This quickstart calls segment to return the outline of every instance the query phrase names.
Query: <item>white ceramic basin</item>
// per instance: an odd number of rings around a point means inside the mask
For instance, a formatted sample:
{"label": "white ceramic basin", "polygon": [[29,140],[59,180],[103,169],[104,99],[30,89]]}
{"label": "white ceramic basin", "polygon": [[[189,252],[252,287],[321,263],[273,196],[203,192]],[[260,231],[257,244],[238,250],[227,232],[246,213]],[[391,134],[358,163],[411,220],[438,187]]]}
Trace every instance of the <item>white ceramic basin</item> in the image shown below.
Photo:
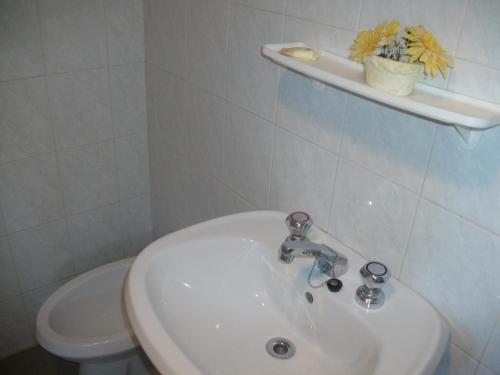
{"label": "white ceramic basin", "polygon": [[[307,276],[313,263],[312,258],[296,258],[291,265],[278,262],[278,248],[288,234],[284,213],[258,211],[224,217],[199,224],[160,238],[141,253],[132,266],[126,289],[127,309],[134,329],[144,349],[161,373],[184,375],[276,375],[280,374],[295,375],[432,375],[444,351],[448,337],[448,326],[434,308],[421,297],[393,278],[386,287],[386,303],[381,309],[368,312],[355,302],[355,290],[360,284],[359,269],[367,261],[316,229],[311,235],[341,252],[349,261],[349,271],[341,277],[344,287],[339,293],[332,293],[325,287],[313,289],[308,286]],[[266,341],[277,336],[284,337],[295,343],[296,355],[286,360],[273,358],[266,351]],[[304,296],[308,290],[315,298],[311,305]],[[318,284],[324,276],[317,275],[313,281]]]}

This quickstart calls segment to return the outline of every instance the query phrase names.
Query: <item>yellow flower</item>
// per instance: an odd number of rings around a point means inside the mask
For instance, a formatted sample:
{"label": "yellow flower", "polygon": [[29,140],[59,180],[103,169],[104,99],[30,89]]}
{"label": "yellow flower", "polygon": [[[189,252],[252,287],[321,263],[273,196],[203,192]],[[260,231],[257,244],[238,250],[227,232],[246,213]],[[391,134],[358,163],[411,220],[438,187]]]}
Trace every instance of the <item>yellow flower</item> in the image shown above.
{"label": "yellow flower", "polygon": [[383,22],[378,25],[377,26],[375,30],[381,33],[382,37],[384,38],[383,45],[387,45],[393,41],[400,30],[400,25],[399,21],[395,20],[388,22],[387,21]]}
{"label": "yellow flower", "polygon": [[404,37],[409,41],[406,53],[409,57],[409,63],[418,62],[424,63],[424,70],[426,75],[431,75],[434,79],[437,75],[439,70],[444,78],[446,78],[446,68],[449,67],[453,68],[453,58],[447,54],[434,35],[429,32],[422,26],[415,26],[406,28],[406,34]]}
{"label": "yellow flower", "polygon": [[383,37],[380,31],[373,30],[369,30],[360,32],[356,38],[351,48],[350,58],[356,61],[360,61],[361,62],[372,55],[378,47]]}
{"label": "yellow flower", "polygon": [[351,48],[350,58],[356,61],[362,61],[374,54],[377,49],[385,46],[393,42],[400,29],[400,25],[398,21],[386,22],[379,23],[374,30],[361,31],[357,36]]}

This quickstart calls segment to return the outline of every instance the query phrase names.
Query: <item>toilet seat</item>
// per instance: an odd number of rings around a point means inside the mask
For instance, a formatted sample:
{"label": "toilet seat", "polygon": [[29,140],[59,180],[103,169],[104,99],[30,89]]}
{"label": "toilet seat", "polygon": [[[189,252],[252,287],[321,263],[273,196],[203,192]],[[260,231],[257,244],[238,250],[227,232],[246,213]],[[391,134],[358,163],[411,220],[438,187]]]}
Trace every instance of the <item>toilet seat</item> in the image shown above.
{"label": "toilet seat", "polygon": [[136,348],[139,344],[127,319],[122,300],[122,288],[128,272],[135,258],[127,258],[98,267],[79,276],[64,285],[48,298],[41,308],[37,316],[36,327],[36,336],[38,341],[45,349],[58,356],[79,362],[118,355]]}

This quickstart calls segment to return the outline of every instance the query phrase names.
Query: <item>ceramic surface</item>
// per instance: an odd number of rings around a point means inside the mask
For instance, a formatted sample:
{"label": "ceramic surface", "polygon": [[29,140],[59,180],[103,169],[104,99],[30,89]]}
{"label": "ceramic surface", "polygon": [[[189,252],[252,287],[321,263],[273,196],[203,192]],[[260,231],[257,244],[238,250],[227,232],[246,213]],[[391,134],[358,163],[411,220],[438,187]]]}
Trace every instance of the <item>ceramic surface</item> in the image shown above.
{"label": "ceramic surface", "polygon": [[[380,310],[368,312],[356,304],[353,294],[360,283],[358,270],[366,261],[344,247],[340,251],[349,259],[350,269],[342,278],[345,287],[337,294],[332,294],[326,288],[312,289],[308,287],[307,276],[313,262],[308,258],[296,259],[291,265],[278,262],[278,248],[288,232],[284,223],[286,214],[278,212],[255,211],[225,217],[205,222],[160,238],[141,253],[132,266],[125,293],[128,314],[138,338],[149,357],[162,373],[190,375],[207,374],[305,374],[380,375],[431,375],[436,368],[445,348],[448,337],[448,328],[436,310],[411,290],[393,279],[387,287],[387,302]],[[296,354],[289,361],[272,358],[265,350],[266,341],[277,336],[286,337],[295,344]],[[333,246],[333,239],[317,230],[314,237]],[[303,294],[308,291],[314,295],[314,302],[310,305]]]}

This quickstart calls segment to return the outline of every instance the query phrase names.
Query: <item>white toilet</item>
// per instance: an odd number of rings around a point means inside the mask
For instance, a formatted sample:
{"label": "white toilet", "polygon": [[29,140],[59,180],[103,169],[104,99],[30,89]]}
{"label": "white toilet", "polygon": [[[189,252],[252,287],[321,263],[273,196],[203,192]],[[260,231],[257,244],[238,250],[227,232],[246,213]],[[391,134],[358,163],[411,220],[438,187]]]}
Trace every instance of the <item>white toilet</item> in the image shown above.
{"label": "white toilet", "polygon": [[81,275],[62,286],[45,301],[38,314],[36,324],[36,337],[41,346],[51,353],[66,359],[80,363],[80,375],[135,375],[158,374],[140,348],[127,317],[122,297],[123,286],[128,272],[135,258],[127,258],[94,269]]}

